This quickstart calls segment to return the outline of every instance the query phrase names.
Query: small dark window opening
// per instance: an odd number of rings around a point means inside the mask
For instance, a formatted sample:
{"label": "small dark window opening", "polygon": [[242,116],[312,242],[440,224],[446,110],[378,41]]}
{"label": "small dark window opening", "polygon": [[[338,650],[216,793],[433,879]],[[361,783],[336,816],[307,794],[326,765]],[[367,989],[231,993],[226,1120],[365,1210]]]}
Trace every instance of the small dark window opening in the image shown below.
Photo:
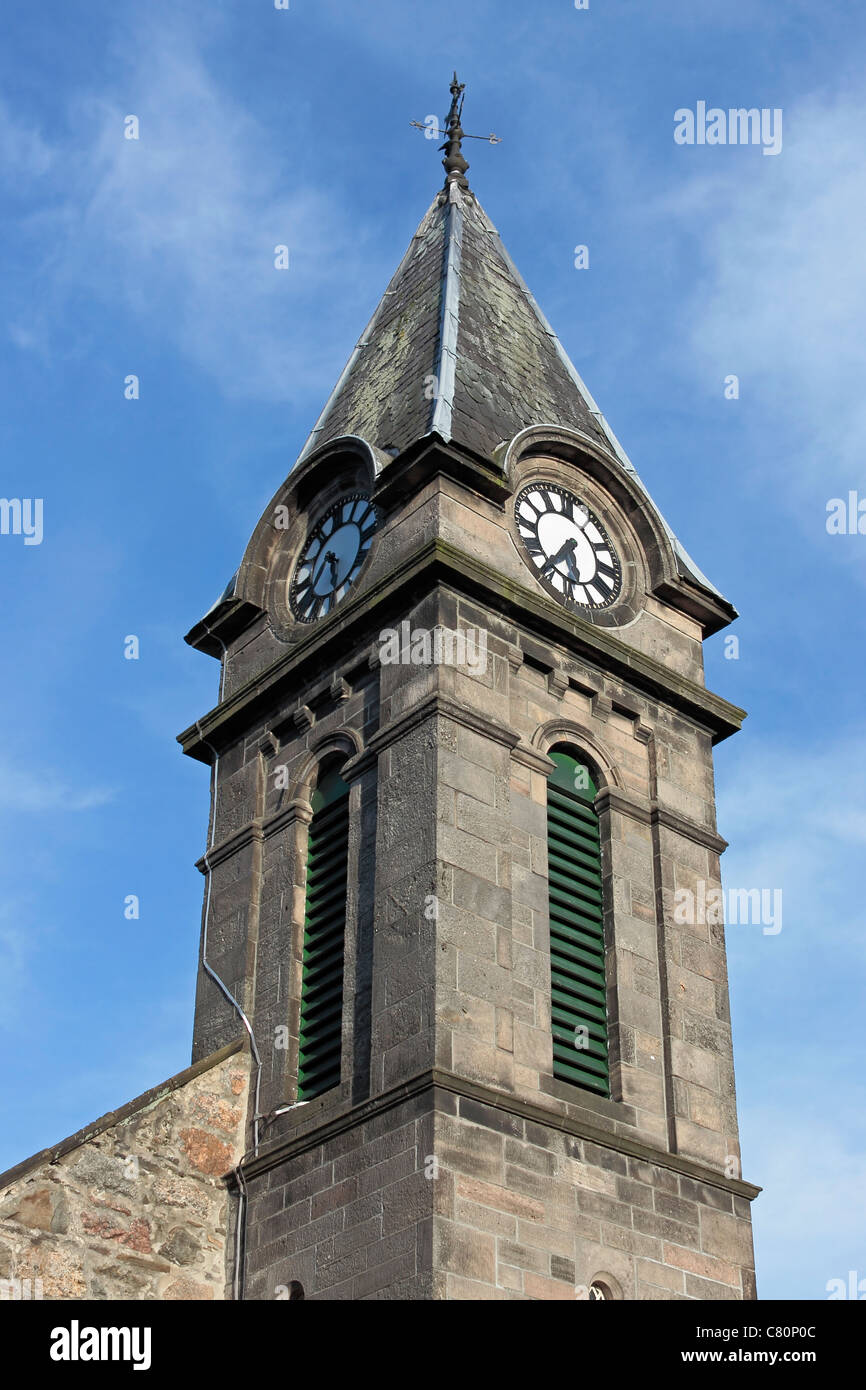
{"label": "small dark window opening", "polygon": [[605,1301],[612,1300],[612,1295],[607,1286],[600,1282],[594,1281],[589,1288],[589,1297],[590,1301]]}

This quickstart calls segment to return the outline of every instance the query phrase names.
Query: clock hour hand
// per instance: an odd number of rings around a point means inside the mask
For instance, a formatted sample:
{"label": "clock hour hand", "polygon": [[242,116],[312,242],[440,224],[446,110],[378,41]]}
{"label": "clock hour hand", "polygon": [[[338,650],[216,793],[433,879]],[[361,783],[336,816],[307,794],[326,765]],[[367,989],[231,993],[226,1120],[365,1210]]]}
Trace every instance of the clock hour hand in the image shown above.
{"label": "clock hour hand", "polygon": [[559,564],[564,564],[568,577],[575,582],[579,582],[579,572],[575,563],[574,554],[577,542],[574,538],[568,538],[556,554],[548,559],[541,572],[543,576],[557,568]]}

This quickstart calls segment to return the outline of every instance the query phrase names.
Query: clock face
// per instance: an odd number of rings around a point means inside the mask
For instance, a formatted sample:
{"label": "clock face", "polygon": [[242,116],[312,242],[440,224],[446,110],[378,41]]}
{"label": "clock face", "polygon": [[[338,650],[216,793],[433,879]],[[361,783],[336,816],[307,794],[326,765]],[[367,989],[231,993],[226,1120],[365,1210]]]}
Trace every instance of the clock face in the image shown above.
{"label": "clock face", "polygon": [[519,534],[538,576],[560,601],[580,606],[599,609],[609,607],[618,597],[622,588],[622,572],[620,562],[612,543],[602,524],[585,503],[564,488],[543,481],[523,488],[515,501],[515,518]]}
{"label": "clock face", "polygon": [[289,602],[293,615],[301,622],[312,622],[328,614],[345,595],[357,578],[365,560],[378,524],[378,516],[375,508],[368,498],[360,494],[352,494],[333,505],[319,520],[309,535],[295,568],[289,587]]}

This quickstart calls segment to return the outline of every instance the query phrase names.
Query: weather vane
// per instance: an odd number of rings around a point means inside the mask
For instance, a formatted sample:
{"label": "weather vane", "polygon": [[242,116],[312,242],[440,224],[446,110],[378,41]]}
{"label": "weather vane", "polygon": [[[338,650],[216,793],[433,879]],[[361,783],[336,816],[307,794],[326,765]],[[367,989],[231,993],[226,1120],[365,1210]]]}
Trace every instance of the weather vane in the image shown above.
{"label": "weather vane", "polygon": [[492,144],[501,143],[501,138],[492,133],[488,136],[468,135],[462,129],[461,122],[465,84],[460,84],[455,70],[450,88],[452,99],[444,130],[440,128],[432,130],[428,122],[409,122],[414,128],[425,131],[429,139],[445,135],[445,143],[438,148],[447,151],[442,162],[446,172],[446,186],[456,182],[461,188],[468,188],[468,182],[465,176],[469,166],[462,152],[462,139],[480,139]]}

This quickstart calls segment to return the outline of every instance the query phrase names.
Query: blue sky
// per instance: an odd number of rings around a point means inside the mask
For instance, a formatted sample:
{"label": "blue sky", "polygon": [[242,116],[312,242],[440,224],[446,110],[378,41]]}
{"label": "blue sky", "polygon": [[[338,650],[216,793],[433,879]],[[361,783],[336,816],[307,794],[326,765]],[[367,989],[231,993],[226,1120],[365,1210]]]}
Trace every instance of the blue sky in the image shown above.
{"label": "blue sky", "polygon": [[[8,12],[0,64],[0,129],[4,214],[0,371],[3,496],[45,499],[43,544],[0,536],[4,678],[0,692],[0,1040],[5,1058],[0,1168],[54,1141],[187,1065],[203,880],[192,865],[205,846],[208,770],[180,754],[174,736],[216,701],[218,665],[181,642],[233,573],[260,512],[289,468],[442,177],[437,149],[408,123],[445,110],[452,66],[467,83],[466,130],[501,135],[502,145],[469,144],[470,182],[653,496],[701,567],[740,609],[738,660],[725,659],[723,634],[706,643],[707,684],[751,712],[743,733],[717,749],[717,783],[726,885],[783,889],[783,931],[730,927],[729,956],[745,1176],[766,1187],[754,1208],[760,1295],[820,1300],[829,1278],[866,1277],[863,868],[866,839],[866,734],[862,690],[866,536],[826,534],[827,500],[866,492],[866,269],[861,252],[866,208],[866,24],[849,0],[735,0],[713,7],[682,0],[594,0],[581,12],[568,0],[441,0],[435,7],[388,0],[293,0],[287,12],[267,1],[89,4]],[[772,158],[756,147],[674,144],[674,111],[706,104],[783,109],[783,151]],[[274,272],[275,244],[290,245],[291,271]],[[123,118],[138,115],[141,139],[123,139]],[[123,659],[126,635],[140,637],[140,660]],[[123,399],[127,374],[140,377],[140,400]],[[140,920],[124,919],[126,895],[140,896]],[[575,245],[589,246],[589,269],[573,268]],[[724,398],[727,375],[739,376],[740,399]]]}

